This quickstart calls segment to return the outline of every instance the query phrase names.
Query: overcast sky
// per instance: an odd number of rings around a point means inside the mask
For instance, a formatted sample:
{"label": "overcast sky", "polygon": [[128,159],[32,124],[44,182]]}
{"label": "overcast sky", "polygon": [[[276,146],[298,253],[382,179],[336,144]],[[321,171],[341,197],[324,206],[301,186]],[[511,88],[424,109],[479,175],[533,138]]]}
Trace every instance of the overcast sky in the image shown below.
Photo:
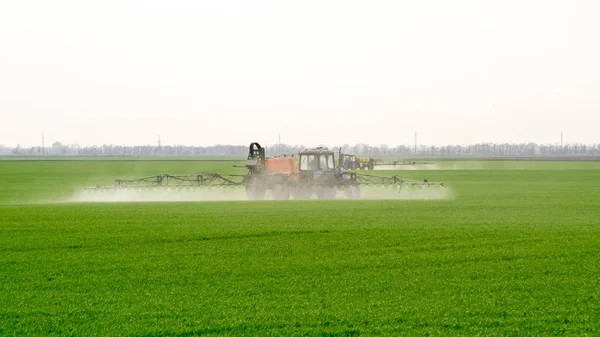
{"label": "overcast sky", "polygon": [[453,0],[407,1],[174,1],[55,1],[0,0],[0,145],[38,146],[44,133],[47,145],[54,140],[84,145],[99,144],[155,144],[159,134],[164,144],[208,145],[215,144],[244,144],[255,141],[273,145],[280,134],[283,143],[312,145],[321,144],[412,144],[415,131],[422,144],[464,144],[482,142],[520,142],[559,143],[561,130],[565,131],[565,142],[600,143],[600,1]]}

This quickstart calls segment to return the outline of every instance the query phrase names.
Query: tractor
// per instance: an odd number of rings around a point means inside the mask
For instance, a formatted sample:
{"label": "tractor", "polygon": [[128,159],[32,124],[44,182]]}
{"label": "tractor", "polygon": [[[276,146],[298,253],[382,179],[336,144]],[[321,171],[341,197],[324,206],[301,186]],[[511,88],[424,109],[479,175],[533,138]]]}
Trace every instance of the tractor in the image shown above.
{"label": "tractor", "polygon": [[344,158],[351,158],[358,161],[361,157],[350,156],[340,153],[337,162],[333,151],[326,148],[320,147],[305,150],[295,155],[267,158],[265,154],[265,149],[259,144],[255,142],[250,144],[248,156],[244,166],[237,166],[248,169],[245,174],[200,173],[185,175],[160,174],[148,177],[136,179],[116,179],[113,187],[96,185],[85,189],[86,192],[112,192],[121,190],[164,191],[169,192],[173,191],[235,187],[244,187],[248,200],[264,200],[268,190],[275,200],[302,199],[311,199],[314,194],[320,199],[335,199],[338,191],[343,192],[348,199],[360,199],[360,186],[397,186],[399,193],[403,186],[415,187],[430,186],[443,186],[442,182],[430,182],[426,179],[422,181],[409,180],[396,176],[382,176],[358,173],[344,166]]}
{"label": "tractor", "polygon": [[314,193],[320,199],[335,199],[338,190],[342,190],[348,198],[360,198],[360,189],[356,179],[356,175],[337,166],[334,152],[322,147],[302,151],[297,156],[268,158],[265,157],[264,150],[258,143],[251,143],[246,165],[249,170],[250,177],[246,187],[248,198],[252,200],[259,200],[263,199],[266,191],[271,189],[274,200],[288,200],[292,195],[294,199],[310,199]]}
{"label": "tractor", "polygon": [[373,158],[356,156],[358,157],[356,157],[358,164],[359,168],[363,170],[373,170],[375,161]]}

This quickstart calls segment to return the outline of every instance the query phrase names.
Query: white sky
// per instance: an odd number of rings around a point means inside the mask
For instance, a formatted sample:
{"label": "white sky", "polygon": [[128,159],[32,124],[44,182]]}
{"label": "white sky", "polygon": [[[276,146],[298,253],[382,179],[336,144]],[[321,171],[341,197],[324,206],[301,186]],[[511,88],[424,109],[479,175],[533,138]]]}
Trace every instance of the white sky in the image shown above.
{"label": "white sky", "polygon": [[251,140],[273,145],[281,132],[282,142],[294,144],[412,144],[415,131],[423,144],[463,144],[481,142],[559,142],[561,129],[565,131],[565,142],[600,143],[600,1],[453,0],[405,1],[174,1],[66,1],[0,0],[0,144],[30,146],[39,144],[44,133],[47,145],[56,140],[84,145],[99,144],[153,144],[159,134],[164,144],[208,145],[213,144],[248,144]]}

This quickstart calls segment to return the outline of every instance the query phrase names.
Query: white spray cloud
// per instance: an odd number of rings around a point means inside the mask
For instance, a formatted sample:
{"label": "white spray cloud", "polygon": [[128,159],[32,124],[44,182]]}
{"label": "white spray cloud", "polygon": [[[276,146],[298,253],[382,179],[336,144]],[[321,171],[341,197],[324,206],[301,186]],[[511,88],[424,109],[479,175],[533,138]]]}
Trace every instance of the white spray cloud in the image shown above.
{"label": "white spray cloud", "polygon": [[[239,201],[248,200],[244,188],[205,188],[182,190],[145,189],[133,190],[98,190],[80,191],[76,193],[70,198],[61,202],[179,202],[233,201]],[[361,200],[430,200],[451,199],[452,195],[451,190],[446,187],[432,186],[426,187],[403,187],[399,192],[397,186],[380,187],[364,186],[361,189]],[[336,199],[346,199],[343,191],[337,191]],[[273,200],[271,195],[268,190],[265,196],[265,200]],[[317,199],[314,194],[311,199]]]}

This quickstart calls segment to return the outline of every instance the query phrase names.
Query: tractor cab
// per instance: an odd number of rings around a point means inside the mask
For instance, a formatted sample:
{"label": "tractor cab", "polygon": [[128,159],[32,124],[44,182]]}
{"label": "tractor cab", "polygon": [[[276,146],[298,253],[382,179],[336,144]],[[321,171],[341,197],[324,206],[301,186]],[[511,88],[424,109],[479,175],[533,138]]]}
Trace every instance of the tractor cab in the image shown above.
{"label": "tractor cab", "polygon": [[355,170],[360,168],[360,165],[358,159],[355,155],[349,154],[341,154],[341,149],[340,151],[340,156],[339,154],[340,160],[340,165],[339,165],[341,169],[350,170]]}
{"label": "tractor cab", "polygon": [[326,148],[320,147],[306,150],[299,153],[299,169],[298,184],[294,192],[295,198],[300,199],[307,199],[315,192],[320,199],[331,199],[335,198],[336,192],[336,186],[340,184],[340,180],[335,161],[334,152]]}
{"label": "tractor cab", "polygon": [[329,150],[325,148],[319,147],[320,148],[305,150],[299,154],[300,159],[299,162],[301,172],[334,171],[336,168],[334,156],[334,152]]}
{"label": "tractor cab", "polygon": [[299,153],[299,175],[298,184],[294,192],[297,199],[307,199],[314,191],[319,199],[334,199],[338,190],[343,191],[352,198],[358,197],[360,192],[358,186],[355,173],[345,171],[336,160],[334,151],[320,147],[319,148],[311,149]]}

